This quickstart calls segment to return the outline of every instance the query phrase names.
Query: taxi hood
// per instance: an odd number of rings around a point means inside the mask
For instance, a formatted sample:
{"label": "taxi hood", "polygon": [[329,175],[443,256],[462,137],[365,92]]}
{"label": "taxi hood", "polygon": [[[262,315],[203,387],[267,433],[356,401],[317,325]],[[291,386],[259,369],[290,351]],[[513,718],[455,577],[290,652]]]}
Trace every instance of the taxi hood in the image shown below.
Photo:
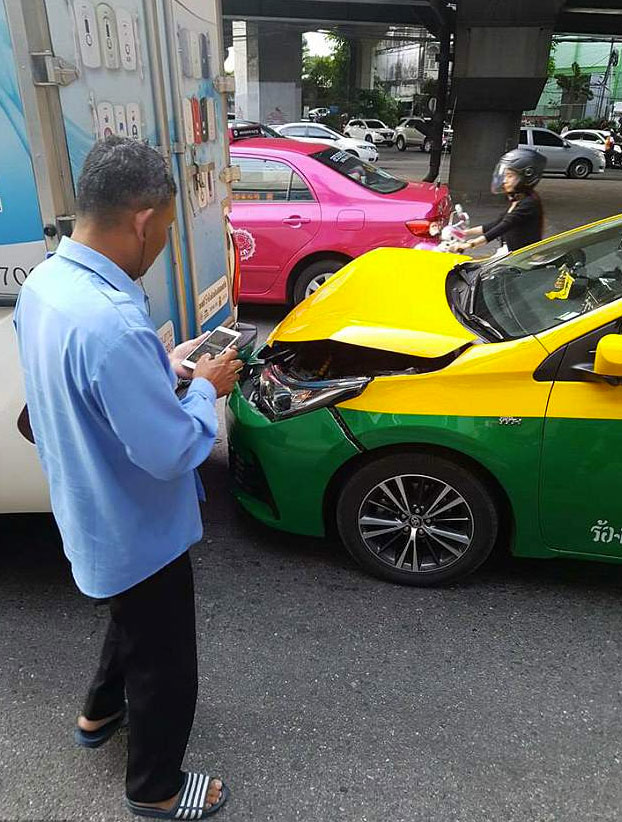
{"label": "taxi hood", "polygon": [[477,337],[455,318],[447,302],[445,287],[447,275],[456,264],[468,259],[461,255],[406,249],[383,248],[368,253],[348,264],[316,292],[300,304],[276,327],[267,340],[267,346],[326,340],[413,357],[439,359],[468,347]]}

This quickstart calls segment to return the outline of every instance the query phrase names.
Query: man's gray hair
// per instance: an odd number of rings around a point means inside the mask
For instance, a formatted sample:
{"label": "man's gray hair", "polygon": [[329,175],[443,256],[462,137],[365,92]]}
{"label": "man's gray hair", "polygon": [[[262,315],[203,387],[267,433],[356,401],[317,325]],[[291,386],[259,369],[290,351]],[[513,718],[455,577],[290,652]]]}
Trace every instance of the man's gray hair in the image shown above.
{"label": "man's gray hair", "polygon": [[78,216],[95,217],[114,224],[124,211],[164,207],[176,193],[176,185],[164,159],[155,149],[139,141],[112,136],[95,144],[86,158],[77,186],[76,212]]}

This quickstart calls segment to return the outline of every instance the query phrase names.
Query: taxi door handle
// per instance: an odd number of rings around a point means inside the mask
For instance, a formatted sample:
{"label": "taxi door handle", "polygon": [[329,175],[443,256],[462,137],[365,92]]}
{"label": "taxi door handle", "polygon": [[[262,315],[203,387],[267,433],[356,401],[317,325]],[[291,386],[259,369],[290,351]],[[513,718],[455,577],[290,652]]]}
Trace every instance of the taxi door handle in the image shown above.
{"label": "taxi door handle", "polygon": [[302,217],[299,215],[292,215],[283,219],[282,222],[283,224],[288,225],[295,228],[299,228],[301,225],[310,223],[311,219],[306,217]]}

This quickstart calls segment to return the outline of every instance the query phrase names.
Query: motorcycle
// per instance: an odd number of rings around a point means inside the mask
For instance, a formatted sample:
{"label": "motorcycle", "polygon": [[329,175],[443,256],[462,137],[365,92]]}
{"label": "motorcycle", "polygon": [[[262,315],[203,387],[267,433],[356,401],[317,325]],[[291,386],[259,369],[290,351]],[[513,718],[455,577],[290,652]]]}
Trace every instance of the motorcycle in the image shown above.
{"label": "motorcycle", "polygon": [[470,227],[470,219],[468,214],[460,204],[456,204],[450,215],[448,223],[444,226],[436,222],[431,223],[428,230],[429,238],[419,243],[414,247],[418,250],[426,250],[440,252],[451,252],[453,243],[465,241],[465,232]]}

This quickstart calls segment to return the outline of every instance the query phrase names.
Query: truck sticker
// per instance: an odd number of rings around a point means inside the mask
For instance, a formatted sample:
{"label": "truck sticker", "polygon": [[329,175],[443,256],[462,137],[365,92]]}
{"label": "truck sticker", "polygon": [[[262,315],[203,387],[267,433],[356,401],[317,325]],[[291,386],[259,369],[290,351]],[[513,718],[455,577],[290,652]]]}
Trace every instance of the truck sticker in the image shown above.
{"label": "truck sticker", "polygon": [[175,332],[173,322],[169,320],[157,329],[157,333],[167,353],[171,353],[175,347]]}
{"label": "truck sticker", "polygon": [[198,304],[199,324],[202,326],[215,314],[226,305],[229,293],[227,277],[223,276],[209,287],[199,294]]}

